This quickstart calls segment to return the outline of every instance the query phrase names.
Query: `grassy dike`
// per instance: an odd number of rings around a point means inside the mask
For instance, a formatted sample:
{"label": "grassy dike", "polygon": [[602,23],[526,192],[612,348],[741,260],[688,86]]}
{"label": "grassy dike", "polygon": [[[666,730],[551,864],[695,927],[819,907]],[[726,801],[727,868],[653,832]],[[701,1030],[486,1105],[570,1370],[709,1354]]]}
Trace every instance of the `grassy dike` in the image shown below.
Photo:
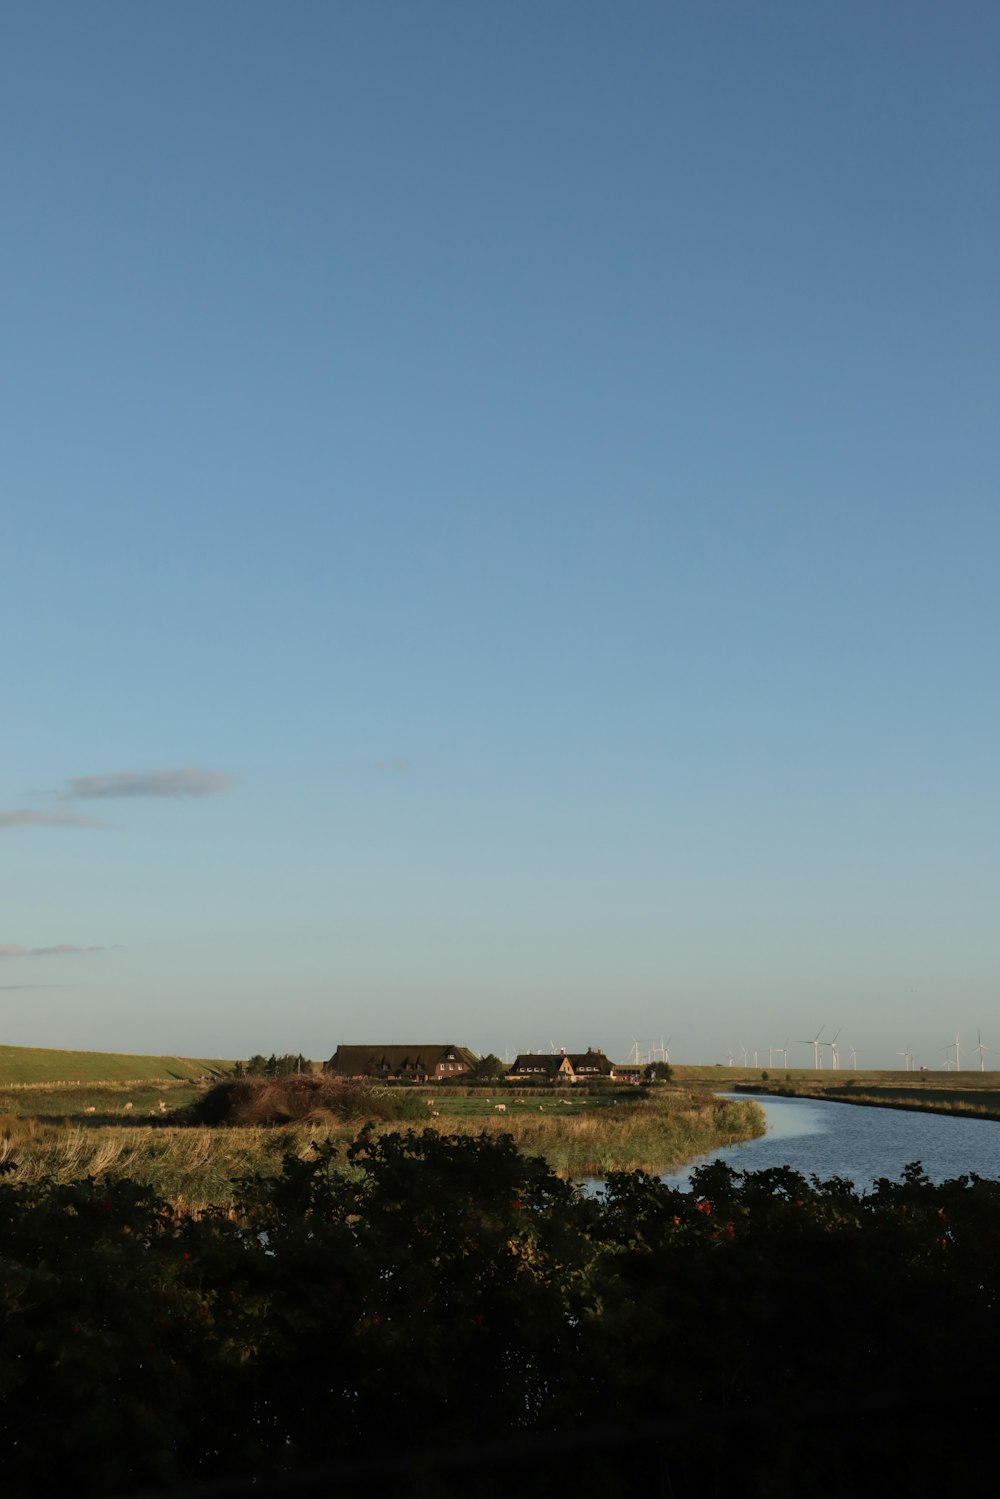
{"label": "grassy dike", "polygon": [[812,1098],[825,1101],[909,1111],[940,1113],[1000,1121],[1000,1074],[982,1072],[935,1075],[926,1073],[874,1073],[844,1078],[842,1073],[814,1073],[778,1078],[736,1081],[731,1085],[735,1091],[750,1091],[786,1097]]}
{"label": "grassy dike", "polygon": [[197,1081],[204,1076],[213,1076],[227,1070],[234,1064],[226,1060],[111,1053],[8,1046],[0,1046],[0,1085],[47,1085],[55,1083],[83,1083],[144,1080]]}
{"label": "grassy dike", "polygon": [[[8,1165],[10,1182],[34,1183],[46,1178],[66,1184],[93,1176],[108,1180],[128,1178],[148,1185],[167,1200],[191,1209],[232,1202],[235,1181],[245,1176],[277,1174],[286,1153],[309,1159],[315,1144],[329,1141],[344,1153],[366,1122],[364,1115],[340,1120],[321,1113],[295,1124],[198,1126],[183,1122],[182,1110],[197,1092],[189,1083],[145,1088],[127,1084],[0,1089],[0,1163]],[[582,1177],[629,1170],[669,1171],[696,1157],[764,1132],[763,1112],[753,1100],[735,1102],[672,1086],[662,1086],[641,1097],[632,1092],[589,1094],[575,1090],[498,1091],[445,1089],[398,1090],[405,1117],[377,1121],[374,1135],[432,1127],[443,1135],[512,1137],[522,1155],[542,1158],[563,1176]]]}

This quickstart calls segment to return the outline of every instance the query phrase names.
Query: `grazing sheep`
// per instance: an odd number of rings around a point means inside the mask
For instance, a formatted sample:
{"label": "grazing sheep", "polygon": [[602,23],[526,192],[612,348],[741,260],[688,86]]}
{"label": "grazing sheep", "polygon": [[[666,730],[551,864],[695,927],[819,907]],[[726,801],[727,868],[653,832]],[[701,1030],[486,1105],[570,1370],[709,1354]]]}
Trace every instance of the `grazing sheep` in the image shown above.
{"label": "grazing sheep", "polygon": [[88,1114],[92,1114],[96,1113],[96,1106],[87,1106],[84,1112]]}
{"label": "grazing sheep", "polygon": [[495,1112],[502,1113],[506,1112],[506,1105],[501,1103],[495,1106]]}
{"label": "grazing sheep", "polygon": [[436,1118],[440,1117],[440,1111],[432,1108],[431,1111],[431,1117]]}

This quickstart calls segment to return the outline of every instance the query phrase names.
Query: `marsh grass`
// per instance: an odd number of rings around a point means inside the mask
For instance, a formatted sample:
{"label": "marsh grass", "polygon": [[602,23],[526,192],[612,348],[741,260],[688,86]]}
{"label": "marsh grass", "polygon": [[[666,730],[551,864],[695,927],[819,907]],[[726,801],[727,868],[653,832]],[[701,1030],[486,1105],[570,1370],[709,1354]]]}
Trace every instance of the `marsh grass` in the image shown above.
{"label": "marsh grass", "polygon": [[708,1151],[763,1134],[763,1111],[749,1100],[739,1102],[667,1091],[638,1102],[572,1113],[569,1109],[496,1116],[481,1125],[487,1134],[511,1134],[522,1153],[543,1156],[561,1175],[590,1176],[612,1171],[646,1170],[653,1172],[668,1171]]}
{"label": "marsh grass", "polygon": [[[309,1157],[314,1140],[329,1138],[331,1131],[321,1128],[210,1128],[131,1126],[92,1127],[7,1116],[0,1118],[0,1162],[9,1168],[8,1181],[32,1184],[47,1179],[63,1185],[88,1178],[129,1179],[151,1186],[163,1198],[192,1209],[214,1204],[226,1207],[233,1199],[233,1183],[240,1177],[256,1174],[277,1176],[286,1153]],[[344,1131],[344,1144],[353,1133]]]}
{"label": "marsh grass", "polygon": [[190,1104],[202,1093],[202,1086],[196,1081],[183,1081],[161,1078],[117,1080],[100,1082],[31,1084],[0,1086],[0,1114],[69,1119],[94,1113],[105,1122],[121,1118],[158,1116]]}
{"label": "marsh grass", "polygon": [[[6,1164],[13,1182],[36,1183],[46,1178],[62,1184],[89,1178],[129,1179],[149,1185],[163,1198],[192,1210],[212,1205],[226,1208],[234,1199],[234,1183],[241,1177],[278,1175],[286,1153],[309,1159],[316,1143],[330,1141],[344,1153],[366,1121],[361,1117],[346,1119],[327,1114],[281,1125],[185,1125],[158,1119],[128,1120],[119,1115],[94,1120],[41,1117],[8,1112],[0,1116],[0,1164]],[[582,1094],[570,1106],[553,1097],[499,1114],[487,1099],[472,1100],[449,1116],[426,1121],[442,1134],[511,1136],[522,1154],[542,1157],[563,1176],[592,1176],[615,1170],[666,1171],[710,1150],[763,1133],[763,1112],[751,1099],[736,1102],[667,1089],[647,1097],[585,1105]],[[414,1126],[390,1119],[371,1122],[376,1136]]]}

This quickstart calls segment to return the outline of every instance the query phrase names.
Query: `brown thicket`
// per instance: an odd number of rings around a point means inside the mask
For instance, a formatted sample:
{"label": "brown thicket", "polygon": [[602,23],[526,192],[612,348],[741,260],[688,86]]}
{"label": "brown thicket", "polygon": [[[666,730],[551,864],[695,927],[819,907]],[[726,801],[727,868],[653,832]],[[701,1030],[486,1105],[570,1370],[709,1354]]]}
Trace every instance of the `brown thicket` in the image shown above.
{"label": "brown thicket", "polygon": [[244,1078],[227,1080],[214,1086],[187,1111],[191,1123],[203,1125],[282,1125],[300,1121],[328,1119],[332,1121],[396,1119],[414,1116],[418,1102],[405,1090],[386,1091],[361,1080],[352,1080],[316,1074],[293,1075],[275,1078]]}

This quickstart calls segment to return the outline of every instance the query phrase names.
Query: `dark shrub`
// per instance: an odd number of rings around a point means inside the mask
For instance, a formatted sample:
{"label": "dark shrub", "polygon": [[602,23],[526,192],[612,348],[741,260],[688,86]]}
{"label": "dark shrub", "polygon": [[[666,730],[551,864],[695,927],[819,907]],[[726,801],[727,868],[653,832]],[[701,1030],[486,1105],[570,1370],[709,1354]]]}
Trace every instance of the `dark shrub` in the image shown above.
{"label": "dark shrub", "polygon": [[384,1089],[362,1080],[349,1080],[328,1075],[293,1074],[274,1078],[247,1077],[225,1081],[213,1087],[187,1110],[187,1120],[196,1125],[260,1125],[285,1124],[323,1116],[339,1121],[392,1120],[426,1117],[426,1105],[413,1092]]}

